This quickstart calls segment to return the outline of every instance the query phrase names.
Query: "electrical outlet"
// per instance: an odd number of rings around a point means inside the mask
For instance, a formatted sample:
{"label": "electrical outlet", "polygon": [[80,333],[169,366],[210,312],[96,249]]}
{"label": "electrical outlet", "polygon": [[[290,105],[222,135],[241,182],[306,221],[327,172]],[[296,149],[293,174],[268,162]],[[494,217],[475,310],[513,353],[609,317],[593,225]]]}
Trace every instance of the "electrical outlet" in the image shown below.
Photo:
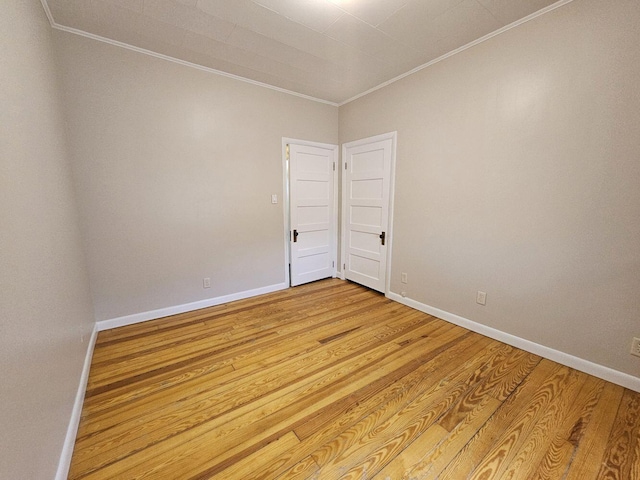
{"label": "electrical outlet", "polygon": [[478,291],[477,293],[476,302],[481,305],[486,305],[486,299],[487,295],[486,292]]}
{"label": "electrical outlet", "polygon": [[211,286],[211,279],[208,277],[203,279],[203,288],[210,288]]}
{"label": "electrical outlet", "polygon": [[407,273],[403,273],[405,272],[401,273],[401,283],[406,284],[407,284]]}
{"label": "electrical outlet", "polygon": [[633,339],[630,353],[633,355],[640,357],[640,338],[638,337],[634,337]]}

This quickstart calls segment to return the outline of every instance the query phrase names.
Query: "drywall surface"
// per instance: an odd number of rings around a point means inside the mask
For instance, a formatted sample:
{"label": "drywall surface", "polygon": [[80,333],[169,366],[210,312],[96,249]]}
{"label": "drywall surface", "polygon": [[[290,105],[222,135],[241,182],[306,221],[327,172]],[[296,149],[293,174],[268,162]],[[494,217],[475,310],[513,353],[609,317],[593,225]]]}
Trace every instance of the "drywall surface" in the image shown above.
{"label": "drywall surface", "polygon": [[1,367],[0,398],[0,479],[50,479],[54,477],[70,418],[93,325],[93,314],[73,192],[51,44],[51,30],[39,0],[0,2],[0,201],[0,363]]}
{"label": "drywall surface", "polygon": [[[60,63],[76,181],[97,320],[111,319],[275,285],[285,282],[285,244],[283,210],[282,136],[337,144],[338,108],[329,106],[199,70],[57,30],[54,35]],[[211,288],[203,289],[203,278],[211,278]],[[279,204],[271,204],[271,194],[278,194]]]}
{"label": "drywall surface", "polygon": [[[577,0],[340,108],[340,143],[390,131],[398,131],[391,290],[426,304],[500,330],[634,376],[640,376],[640,359],[629,355],[632,336],[640,336],[640,50],[640,2]],[[487,292],[486,307],[475,304],[477,290]],[[400,284],[401,272],[408,272],[408,285]]]}

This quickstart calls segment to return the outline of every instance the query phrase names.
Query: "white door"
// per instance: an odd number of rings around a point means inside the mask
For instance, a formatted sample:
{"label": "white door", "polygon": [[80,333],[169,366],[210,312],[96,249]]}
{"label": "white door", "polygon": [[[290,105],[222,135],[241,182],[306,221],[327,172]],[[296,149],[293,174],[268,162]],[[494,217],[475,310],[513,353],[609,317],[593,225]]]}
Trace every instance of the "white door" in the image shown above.
{"label": "white door", "polygon": [[335,197],[335,186],[337,146],[322,147],[306,144],[289,143],[289,173],[290,187],[289,191],[290,219],[291,285],[294,286],[329,277],[335,276],[336,247],[337,243]]}
{"label": "white door", "polygon": [[344,176],[343,181],[343,243],[342,254],[344,278],[381,292],[386,292],[387,263],[390,235],[389,227],[392,163],[395,152],[395,132],[349,143],[343,145]]}

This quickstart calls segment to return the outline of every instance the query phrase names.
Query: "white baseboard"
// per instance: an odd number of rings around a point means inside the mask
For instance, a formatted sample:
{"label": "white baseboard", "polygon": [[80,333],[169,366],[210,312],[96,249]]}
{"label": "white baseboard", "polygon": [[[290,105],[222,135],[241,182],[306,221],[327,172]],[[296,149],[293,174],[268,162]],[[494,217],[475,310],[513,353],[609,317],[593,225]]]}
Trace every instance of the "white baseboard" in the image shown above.
{"label": "white baseboard", "polygon": [[76,438],[81,416],[93,353],[98,333],[97,325],[94,326],[87,348],[83,369],[81,375],[80,380],[66,434],[56,473],[55,480],[67,480]]}
{"label": "white baseboard", "polygon": [[150,320],[192,311],[234,301],[290,288],[286,283],[281,283],[268,286],[199,301],[134,314],[96,322],[98,332],[123,326],[130,325]]}
{"label": "white baseboard", "polygon": [[510,334],[501,331],[459,316],[402,296],[396,293],[389,292],[386,297],[415,309],[429,314],[475,332],[548,359],[583,372],[622,386],[640,393],[640,378],[592,362]]}

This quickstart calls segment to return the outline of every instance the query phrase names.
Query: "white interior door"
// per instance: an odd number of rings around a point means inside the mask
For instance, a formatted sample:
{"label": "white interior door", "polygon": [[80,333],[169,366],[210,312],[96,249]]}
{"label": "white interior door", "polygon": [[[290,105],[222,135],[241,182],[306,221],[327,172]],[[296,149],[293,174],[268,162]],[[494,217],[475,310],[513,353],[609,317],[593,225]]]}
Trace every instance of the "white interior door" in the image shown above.
{"label": "white interior door", "polygon": [[316,145],[289,143],[290,219],[291,285],[294,286],[328,277],[335,276],[335,268],[337,237],[337,215],[335,204],[335,187],[337,146],[326,145],[322,147]]}
{"label": "white interior door", "polygon": [[395,151],[395,133],[357,141],[343,145],[343,162],[345,166],[343,181],[343,244],[342,252],[344,277],[378,291],[386,292],[387,259],[390,237],[389,225],[391,189],[392,162]]}

